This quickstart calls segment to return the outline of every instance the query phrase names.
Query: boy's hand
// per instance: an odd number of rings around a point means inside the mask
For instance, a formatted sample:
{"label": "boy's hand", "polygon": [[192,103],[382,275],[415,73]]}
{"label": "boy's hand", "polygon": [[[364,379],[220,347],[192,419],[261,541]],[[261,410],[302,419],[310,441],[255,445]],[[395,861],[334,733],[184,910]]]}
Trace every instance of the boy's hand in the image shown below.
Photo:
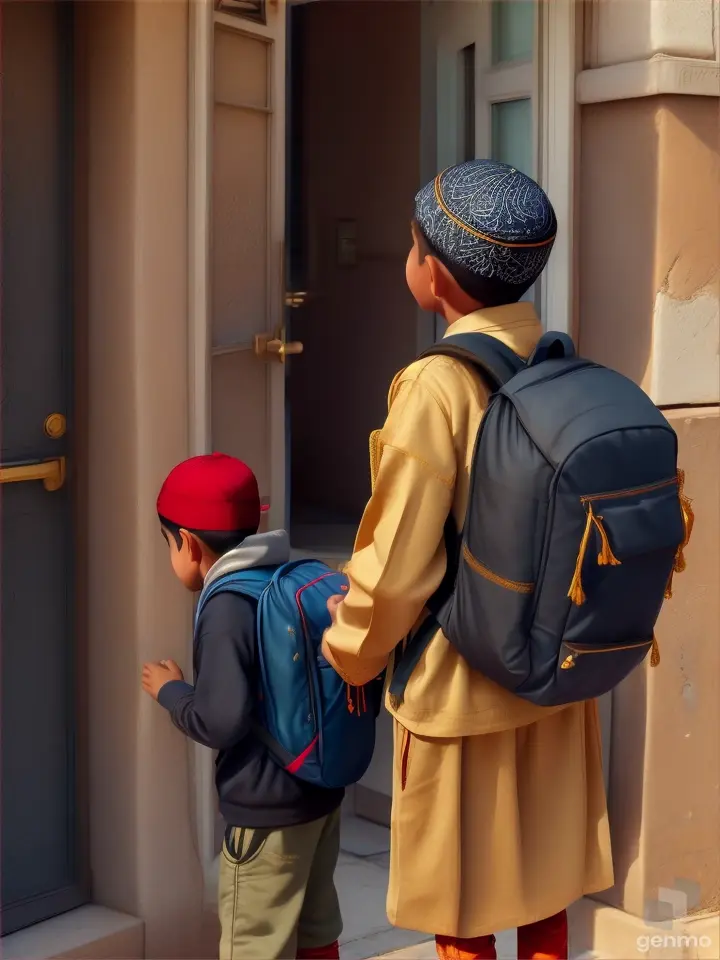
{"label": "boy's hand", "polygon": [[171,660],[164,660],[157,663],[147,663],[143,666],[142,677],[142,689],[157,701],[159,692],[162,686],[171,681],[177,680],[184,681],[184,676],[182,671],[175,661]]}
{"label": "boy's hand", "polygon": [[331,618],[331,622],[335,624],[337,616],[337,612],[338,608],[345,598],[345,595],[332,595],[327,602],[327,608]]}

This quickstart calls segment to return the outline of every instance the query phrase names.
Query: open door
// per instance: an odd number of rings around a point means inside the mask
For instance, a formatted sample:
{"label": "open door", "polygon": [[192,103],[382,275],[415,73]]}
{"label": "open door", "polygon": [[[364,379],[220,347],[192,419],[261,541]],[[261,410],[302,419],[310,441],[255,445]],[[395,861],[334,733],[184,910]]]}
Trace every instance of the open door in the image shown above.
{"label": "open door", "polygon": [[284,329],[285,133],[285,54],[286,4],[280,0],[249,2],[217,0],[213,33],[211,282],[211,447],[245,460],[256,472],[262,497],[270,503],[269,526],[277,527],[285,525],[285,428],[284,395],[286,360],[298,347],[286,344]]}

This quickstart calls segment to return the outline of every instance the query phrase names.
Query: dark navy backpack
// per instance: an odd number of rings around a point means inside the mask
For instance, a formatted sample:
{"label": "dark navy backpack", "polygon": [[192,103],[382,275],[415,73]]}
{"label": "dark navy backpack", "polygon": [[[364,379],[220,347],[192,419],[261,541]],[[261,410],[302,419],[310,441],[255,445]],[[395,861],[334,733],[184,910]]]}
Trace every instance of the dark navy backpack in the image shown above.
{"label": "dark navy backpack", "polygon": [[212,582],[201,594],[196,613],[196,622],[206,602],[221,591],[232,591],[257,601],[257,633],[260,716],[254,732],[279,764],[299,778],[325,788],[342,788],[357,782],[368,769],[374,749],[376,720],[382,700],[383,679],[379,678],[362,687],[348,686],[321,655],[322,634],[330,625],[327,600],[347,590],[347,578],[316,560],[303,560],[276,567],[252,568],[229,573]]}
{"label": "dark navy backpack", "polygon": [[401,701],[406,682],[438,626],[471,666],[517,695],[539,705],[558,705],[597,697],[612,689],[651,653],[651,664],[660,662],[654,630],[664,598],[671,596],[672,575],[684,569],[683,550],[690,537],[693,515],[677,465],[677,437],[667,420],[640,388],[621,374],[577,356],[571,339],[563,333],[545,333],[527,364],[496,339],[477,332],[447,337],[423,356],[446,355],[472,365],[494,390],[478,434],[472,462],[467,513],[461,534],[446,526],[448,569],[443,585],[428,605],[432,614],[408,644],[395,669],[389,695]]}

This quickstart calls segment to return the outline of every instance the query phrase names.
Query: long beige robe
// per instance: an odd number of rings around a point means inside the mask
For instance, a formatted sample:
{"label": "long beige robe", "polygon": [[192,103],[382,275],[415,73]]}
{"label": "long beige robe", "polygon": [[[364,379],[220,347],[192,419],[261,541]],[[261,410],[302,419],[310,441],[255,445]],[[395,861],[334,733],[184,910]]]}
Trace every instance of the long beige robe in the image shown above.
{"label": "long beige robe", "polygon": [[[548,917],[581,896],[611,886],[613,879],[597,710],[594,702],[547,709],[521,700],[469,667],[438,631],[410,679],[402,705],[388,708],[395,718],[394,776],[388,916],[395,925],[436,934],[471,938]],[[387,421],[372,443],[373,492],[362,520],[348,572],[351,587],[326,638],[327,655],[349,683],[362,684],[383,670],[395,646],[421,621],[425,604],[440,583],[446,566],[443,538],[444,521],[451,508],[460,528],[466,509],[473,446],[489,391],[468,368],[445,357],[417,361],[397,376],[391,388]],[[531,304],[522,303],[477,312],[451,325],[446,335],[479,330],[497,337],[523,356],[528,356],[542,331]]]}

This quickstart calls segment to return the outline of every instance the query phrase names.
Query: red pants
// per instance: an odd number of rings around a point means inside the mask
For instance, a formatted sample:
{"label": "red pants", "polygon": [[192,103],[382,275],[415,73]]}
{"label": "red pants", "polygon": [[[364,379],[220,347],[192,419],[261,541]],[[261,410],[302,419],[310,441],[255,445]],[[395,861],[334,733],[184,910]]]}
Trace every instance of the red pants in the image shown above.
{"label": "red pants", "polygon": [[[566,911],[563,911],[544,920],[518,928],[518,960],[568,960],[568,936]],[[489,935],[471,939],[464,939],[440,936],[436,937],[437,953],[439,960],[496,960],[495,936]]]}
{"label": "red pants", "polygon": [[337,941],[324,947],[312,948],[300,948],[297,952],[297,960],[339,960],[339,945]]}

